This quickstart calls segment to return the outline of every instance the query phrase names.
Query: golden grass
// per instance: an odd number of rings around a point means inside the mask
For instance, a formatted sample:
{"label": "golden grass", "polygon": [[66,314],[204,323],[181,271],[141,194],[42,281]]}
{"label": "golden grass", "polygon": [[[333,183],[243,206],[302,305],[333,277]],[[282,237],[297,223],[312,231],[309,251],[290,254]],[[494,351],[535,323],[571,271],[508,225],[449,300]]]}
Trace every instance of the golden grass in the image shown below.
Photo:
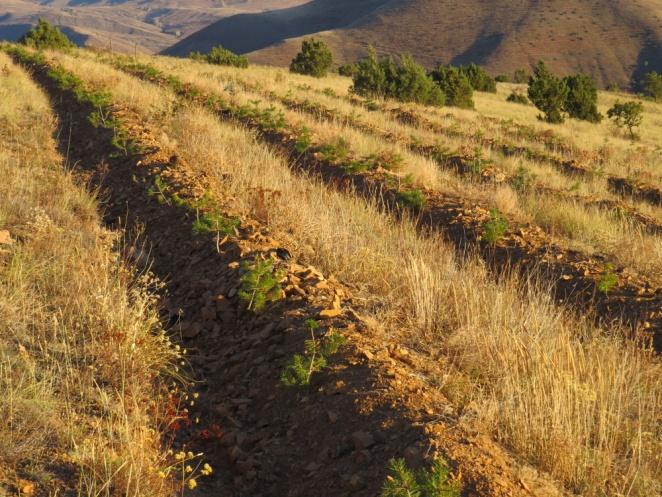
{"label": "golden grass", "polygon": [[[471,380],[462,397],[473,417],[516,453],[557,477],[570,489],[593,497],[604,493],[649,496],[660,492],[662,477],[657,456],[662,448],[657,424],[662,390],[659,360],[651,353],[620,337],[618,329],[596,329],[587,321],[577,320],[552,303],[544,289],[530,281],[518,281],[513,275],[495,283],[477,259],[459,265],[447,244],[436,235],[421,236],[407,219],[399,222],[370,204],[351,196],[329,191],[313,180],[293,175],[285,162],[245,129],[219,122],[211,113],[196,107],[182,107],[168,117],[142,112],[135,95],[115,90],[116,101],[141,113],[146,123],[165,132],[164,140],[192,167],[215,179],[214,193],[233,198],[233,208],[247,217],[257,209],[268,211],[268,225],[275,237],[285,241],[298,259],[314,264],[357,288],[358,297],[365,299],[375,321],[382,324],[383,341],[399,341],[440,355],[439,379],[449,388],[468,376]],[[60,57],[77,75],[93,83],[131,79],[103,64],[88,62],[85,66],[67,57]],[[282,192],[265,206],[256,200],[257,187]],[[143,89],[169,100],[169,93],[145,83]]]}
{"label": "golden grass", "polygon": [[21,489],[35,483],[43,495],[60,495],[69,484],[76,483],[77,496],[169,496],[173,485],[157,476],[156,469],[166,461],[160,438],[165,381],[171,381],[180,355],[169,343],[161,329],[153,295],[146,292],[147,274],[138,281],[116,251],[120,236],[101,227],[96,198],[76,184],[66,169],[53,141],[56,124],[45,95],[0,51],[0,105],[0,230],[7,230],[16,243],[0,246],[0,419],[0,480]]}
{"label": "golden grass", "polygon": [[[397,173],[413,179],[414,183],[446,193],[459,195],[470,201],[496,206],[498,187],[476,184],[440,168],[431,160],[409,151],[404,143],[412,138],[429,145],[440,143],[452,149],[472,152],[465,139],[442,137],[423,128],[402,124],[387,112],[367,110],[335,96],[309,92],[308,85],[318,91],[329,88],[340,95],[348,89],[337,91],[339,77],[332,77],[326,87],[327,81],[295,75],[291,79],[283,69],[252,66],[246,69],[218,66],[172,58],[151,59],[142,56],[143,61],[211,93],[220,94],[242,106],[260,100],[262,107],[272,106],[284,114],[288,123],[294,126],[305,126],[311,131],[313,143],[329,143],[341,136],[349,143],[352,153],[358,156],[380,155],[385,152],[401,156],[404,160]],[[545,229],[562,245],[590,253],[601,252],[608,254],[614,262],[628,266],[642,274],[650,274],[654,283],[661,280],[656,276],[662,274],[662,237],[646,232],[622,217],[557,196],[513,192],[518,208],[510,211],[509,217],[515,221],[536,223]],[[578,181],[562,174],[554,167],[520,157],[504,157],[497,152],[480,147],[485,159],[490,160],[507,173],[514,174],[521,166],[533,174],[539,184],[565,191],[576,190],[578,194],[608,199],[618,199],[608,190],[605,178]],[[274,92],[281,97],[289,96],[301,99],[311,99],[339,112],[340,116],[353,116],[376,129],[403,138],[395,143],[356,129],[341,119],[331,122],[317,119],[306,113],[289,110],[277,100],[245,89],[241,82],[257,85],[265,92]],[[455,109],[450,112],[473,115],[473,120],[465,124],[466,132],[472,135],[481,129],[476,120],[476,112]],[[660,209],[636,203],[642,212],[660,215]],[[444,108],[433,113],[453,115]],[[488,98],[477,92],[477,98]]]}

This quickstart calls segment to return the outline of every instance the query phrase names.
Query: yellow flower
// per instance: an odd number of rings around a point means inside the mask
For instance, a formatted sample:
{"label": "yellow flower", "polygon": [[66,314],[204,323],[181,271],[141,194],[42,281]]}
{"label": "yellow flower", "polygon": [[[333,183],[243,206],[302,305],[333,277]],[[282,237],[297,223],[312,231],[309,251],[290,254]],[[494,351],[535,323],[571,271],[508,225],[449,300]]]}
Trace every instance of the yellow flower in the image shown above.
{"label": "yellow flower", "polygon": [[158,474],[159,477],[163,479],[166,478],[166,473],[163,471],[159,471]]}
{"label": "yellow flower", "polygon": [[191,473],[193,470],[193,468],[189,465],[187,465],[185,469],[186,472]]}
{"label": "yellow flower", "polygon": [[205,463],[201,471],[201,474],[205,476],[206,476],[210,475],[213,471],[212,467],[207,463]]}
{"label": "yellow flower", "polygon": [[191,489],[191,490],[196,488],[197,487],[197,483],[195,479],[192,478],[188,480],[188,488]]}
{"label": "yellow flower", "polygon": [[175,459],[179,461],[183,460],[185,457],[185,453],[183,452],[179,452],[175,455]]}

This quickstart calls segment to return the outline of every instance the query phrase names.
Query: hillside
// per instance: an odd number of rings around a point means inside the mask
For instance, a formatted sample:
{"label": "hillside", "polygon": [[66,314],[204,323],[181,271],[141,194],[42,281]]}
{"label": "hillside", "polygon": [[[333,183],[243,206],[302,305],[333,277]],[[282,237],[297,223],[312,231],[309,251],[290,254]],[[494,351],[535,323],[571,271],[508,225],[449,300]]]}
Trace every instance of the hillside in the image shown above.
{"label": "hillside", "polygon": [[150,53],[157,52],[170,46],[183,36],[187,36],[224,17],[249,12],[260,12],[267,9],[287,7],[305,1],[300,0],[193,0],[184,2],[180,0],[78,0],[3,0],[0,4],[0,39],[16,41],[40,16],[58,25],[79,45],[83,44],[133,53],[134,51]]}
{"label": "hillside", "polygon": [[367,45],[372,44],[382,53],[406,52],[414,54],[423,64],[478,62],[495,73],[508,72],[520,67],[527,67],[544,57],[557,72],[582,71],[592,75],[602,86],[611,83],[627,86],[632,78],[638,79],[644,66],[662,71],[662,2],[658,0],[514,0],[470,0],[459,2],[448,0],[371,0],[355,1],[315,0],[306,5],[272,12],[234,16],[221,20],[182,40],[165,52],[182,56],[193,50],[205,50],[218,43],[241,53],[250,52],[252,61],[285,66],[297,51],[302,37],[317,34],[329,43],[341,61],[352,61],[364,53]]}
{"label": "hillside", "polygon": [[474,92],[475,108],[424,105],[362,96],[351,91],[352,79],[333,74],[317,79],[272,66],[227,67],[184,58],[80,49],[38,51],[11,43],[0,48],[0,125],[0,273],[0,479],[0,496],[213,497],[260,495],[267,497],[400,497],[406,491],[426,497],[649,497],[662,494],[660,403],[662,396],[662,103],[619,92],[598,92],[597,108],[603,114],[619,100],[637,100],[643,111],[637,139],[608,120],[545,123],[533,105],[506,100],[525,86],[499,82],[495,93]]}

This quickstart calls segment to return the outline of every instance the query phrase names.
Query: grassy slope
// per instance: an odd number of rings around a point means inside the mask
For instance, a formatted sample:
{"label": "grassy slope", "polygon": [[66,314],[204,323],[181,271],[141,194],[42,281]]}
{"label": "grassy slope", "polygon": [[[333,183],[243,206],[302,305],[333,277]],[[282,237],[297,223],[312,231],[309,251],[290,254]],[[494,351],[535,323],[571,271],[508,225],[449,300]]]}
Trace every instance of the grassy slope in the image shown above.
{"label": "grassy slope", "polygon": [[[558,477],[575,490],[589,494],[603,488],[620,491],[632,484],[642,497],[659,489],[659,475],[653,455],[660,440],[654,433],[654,414],[659,404],[659,363],[633,344],[599,336],[601,331],[569,317],[550,305],[543,292],[531,287],[523,296],[513,281],[494,284],[478,264],[457,265],[448,246],[436,237],[420,237],[409,222],[398,223],[364,203],[339,194],[326,192],[321,186],[291,174],[287,165],[242,129],[221,124],[207,111],[186,108],[169,118],[158,112],[158,106],[148,110],[142,103],[161,99],[157,87],[141,84],[96,62],[60,56],[56,60],[97,86],[114,89],[115,98],[158,128],[164,130],[183,158],[216,179],[218,191],[237,199],[236,207],[250,211],[255,208],[253,191],[258,187],[282,193],[265,207],[267,223],[277,236],[294,239],[300,257],[358,287],[374,305],[375,319],[385,324],[385,336],[450,356],[475,388],[469,394],[478,415],[501,441]],[[149,62],[169,68],[166,63],[154,58]]]}
{"label": "grassy slope", "polygon": [[154,298],[144,290],[147,279],[137,283],[132,272],[116,251],[119,235],[101,228],[97,202],[91,194],[75,184],[72,175],[65,170],[53,138],[57,127],[45,95],[0,51],[0,172],[4,179],[0,188],[0,232],[8,231],[15,243],[0,246],[0,418],[0,481],[22,494],[30,495],[36,490],[52,496],[75,484],[79,495],[113,495],[120,490],[126,495],[168,495],[172,487],[157,476],[155,468],[165,464],[159,433],[166,418],[156,414],[163,411],[166,378],[173,372],[179,355],[161,333]]}

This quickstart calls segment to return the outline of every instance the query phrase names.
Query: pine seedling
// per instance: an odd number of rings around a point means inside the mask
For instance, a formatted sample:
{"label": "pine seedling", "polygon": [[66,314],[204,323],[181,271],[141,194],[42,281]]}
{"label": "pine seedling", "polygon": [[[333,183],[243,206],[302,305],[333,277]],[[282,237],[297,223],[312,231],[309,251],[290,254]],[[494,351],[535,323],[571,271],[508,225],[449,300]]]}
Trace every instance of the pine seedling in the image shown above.
{"label": "pine seedling", "polygon": [[238,294],[241,300],[247,303],[247,308],[255,312],[260,312],[268,302],[273,302],[279,300],[283,297],[283,291],[279,282],[283,276],[282,272],[275,269],[271,260],[261,260],[256,258],[252,264],[245,262],[242,266],[246,272],[241,278],[241,288]]}
{"label": "pine seedling", "polygon": [[281,375],[281,382],[287,386],[304,386],[309,385],[313,374],[322,370],[327,366],[328,357],[336,353],[340,347],[346,340],[343,336],[335,332],[328,333],[321,339],[315,338],[315,330],[319,328],[319,324],[314,319],[310,319],[305,322],[311,334],[311,339],[305,342],[305,350],[304,354],[295,354],[284,369]]}
{"label": "pine seedling", "polygon": [[503,237],[509,227],[506,218],[496,209],[491,209],[490,214],[490,220],[485,223],[483,227],[484,229],[483,239],[490,244],[493,245]]}

